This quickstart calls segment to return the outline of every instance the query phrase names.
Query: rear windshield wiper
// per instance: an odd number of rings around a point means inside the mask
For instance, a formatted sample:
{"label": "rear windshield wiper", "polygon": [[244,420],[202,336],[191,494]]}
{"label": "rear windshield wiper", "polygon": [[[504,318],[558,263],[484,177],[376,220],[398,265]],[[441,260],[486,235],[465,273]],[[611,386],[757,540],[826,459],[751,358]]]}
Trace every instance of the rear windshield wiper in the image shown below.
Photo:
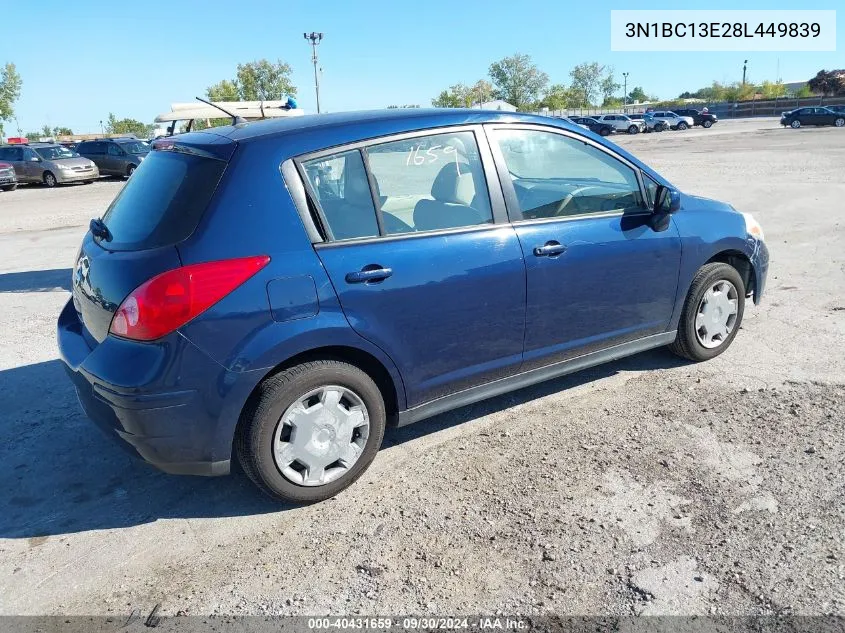
{"label": "rear windshield wiper", "polygon": [[89,224],[89,229],[94,237],[97,237],[107,242],[112,240],[112,234],[101,218],[93,218]]}

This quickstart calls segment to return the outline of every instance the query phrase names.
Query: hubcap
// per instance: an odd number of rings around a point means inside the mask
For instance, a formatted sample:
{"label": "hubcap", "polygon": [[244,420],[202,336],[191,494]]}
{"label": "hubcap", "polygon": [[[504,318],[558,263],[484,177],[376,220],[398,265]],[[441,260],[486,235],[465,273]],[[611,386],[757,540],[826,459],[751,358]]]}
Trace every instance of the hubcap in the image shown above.
{"label": "hubcap", "polygon": [[699,343],[706,348],[715,348],[720,346],[728,339],[736,324],[738,309],[738,296],[737,291],[733,284],[726,280],[719,280],[703,296],[698,308],[695,321],[696,335]]}
{"label": "hubcap", "polygon": [[839,118],[841,119],[836,119],[835,124],[837,127],[841,127],[845,126],[845,119],[843,119]]}
{"label": "hubcap", "polygon": [[283,476],[294,483],[305,486],[321,486],[335,480],[350,470],[360,457],[368,441],[370,425],[367,409],[360,397],[352,391],[344,387],[332,385],[312,390],[300,397],[284,412],[275,430],[273,444],[273,454],[276,465]]}

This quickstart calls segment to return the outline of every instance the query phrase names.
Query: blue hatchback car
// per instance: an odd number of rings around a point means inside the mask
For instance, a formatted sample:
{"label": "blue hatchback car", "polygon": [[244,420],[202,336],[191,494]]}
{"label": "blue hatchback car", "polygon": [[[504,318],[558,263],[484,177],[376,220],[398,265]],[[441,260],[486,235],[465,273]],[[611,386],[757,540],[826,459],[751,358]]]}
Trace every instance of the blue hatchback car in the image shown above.
{"label": "blue hatchback car", "polygon": [[683,194],[633,156],[589,131],[559,119],[474,110],[390,111],[307,116],[229,126],[162,139],[83,240],[74,268],[71,298],[58,319],[58,346],[87,415],[126,448],[167,473],[225,475],[235,455],[255,484],[276,498],[303,503],[328,498],[354,482],[374,459],[388,424],[403,425],[492,396],[658,346],[699,362],[725,352],[740,328],[747,296],[759,302],[765,283],[769,256],[759,224],[727,204]]}

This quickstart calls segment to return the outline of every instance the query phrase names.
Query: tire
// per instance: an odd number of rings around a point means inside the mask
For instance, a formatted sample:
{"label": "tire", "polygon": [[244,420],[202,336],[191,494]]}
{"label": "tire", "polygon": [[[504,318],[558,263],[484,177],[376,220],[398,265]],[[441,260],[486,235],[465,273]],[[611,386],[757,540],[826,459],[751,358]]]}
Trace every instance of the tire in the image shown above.
{"label": "tire", "polygon": [[834,126],[837,127],[845,127],[845,118],[836,118],[834,121]]}
{"label": "tire", "polygon": [[639,133],[639,127],[635,125],[632,125],[628,127],[627,132],[630,134],[635,134]]}
{"label": "tire", "polygon": [[11,185],[6,185],[2,187],[2,190],[6,192],[12,191],[16,190],[18,185],[17,184],[13,184]]}
{"label": "tire", "polygon": [[126,175],[127,178],[131,177],[137,167],[134,165],[129,165],[127,168]]}
{"label": "tire", "polygon": [[682,131],[688,129],[689,126],[684,122],[683,121],[679,123],[678,122],[677,129]]}
{"label": "tire", "polygon": [[605,137],[609,135],[610,131],[607,127],[603,127],[599,129],[599,135]]}
{"label": "tire", "polygon": [[89,185],[93,183],[93,181],[91,180],[87,181],[83,181],[85,182],[82,184]]}
{"label": "tire", "polygon": [[801,127],[801,123],[800,121],[796,119],[791,122],[790,125],[793,129],[797,129]]}
{"label": "tire", "polygon": [[49,188],[54,188],[58,183],[56,178],[54,174],[50,171],[46,171],[43,175],[43,183]]}
{"label": "tire", "polygon": [[[712,359],[725,351],[731,344],[740,328],[744,311],[745,293],[745,286],[741,277],[735,268],[727,264],[717,262],[704,265],[695,275],[686,298],[678,327],[677,338],[669,347],[672,352],[681,357],[698,362]],[[736,310],[735,317],[729,327],[729,334],[721,339],[714,347],[709,347],[702,343],[702,338],[696,328],[696,322],[700,311],[703,307],[705,294],[721,284],[724,289],[724,281],[732,285],[735,292]]]}
{"label": "tire", "polygon": [[713,126],[713,122],[709,120],[706,120],[702,122],[702,127],[706,129],[708,129]]}
{"label": "tire", "polygon": [[[264,492],[275,499],[295,503],[312,503],[330,498],[355,482],[372,462],[381,445],[386,425],[386,411],[381,391],[369,375],[353,365],[337,360],[316,360],[297,365],[268,378],[260,385],[242,413],[235,436],[235,449],[239,461],[247,476]],[[323,406],[321,393],[344,391],[342,398],[335,401],[333,410],[352,411],[357,398],[364,420],[370,422],[365,438],[351,439],[360,449],[357,458],[345,472],[324,484],[305,481],[313,469],[306,462],[313,457],[294,446],[295,427],[290,427],[282,421],[305,413],[301,410],[298,415],[294,408],[300,401],[309,406]],[[335,436],[337,418],[329,416],[331,422],[326,426],[324,416],[319,423],[323,427],[312,433],[323,433],[330,451],[337,445],[343,445]],[[278,441],[288,445],[286,462],[292,455],[302,456],[303,461],[293,460],[285,467],[279,466],[274,449]],[[343,461],[339,459],[318,469],[326,478],[339,471],[341,467],[328,468]],[[283,440],[286,428],[289,435],[288,440]],[[294,481],[294,476],[303,478],[301,482]]]}

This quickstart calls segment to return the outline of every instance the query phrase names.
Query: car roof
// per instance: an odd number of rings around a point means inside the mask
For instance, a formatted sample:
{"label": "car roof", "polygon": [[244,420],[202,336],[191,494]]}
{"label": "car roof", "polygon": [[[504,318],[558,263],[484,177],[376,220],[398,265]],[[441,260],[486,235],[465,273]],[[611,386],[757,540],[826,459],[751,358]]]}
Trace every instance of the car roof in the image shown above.
{"label": "car roof", "polygon": [[404,129],[411,131],[455,125],[503,122],[518,122],[561,125],[571,127],[565,120],[522,113],[462,108],[407,108],[318,114],[254,121],[231,126],[212,128],[197,132],[201,134],[209,133],[227,137],[239,142],[266,137],[354,127],[365,123],[368,129],[383,127],[385,133],[400,133]]}

